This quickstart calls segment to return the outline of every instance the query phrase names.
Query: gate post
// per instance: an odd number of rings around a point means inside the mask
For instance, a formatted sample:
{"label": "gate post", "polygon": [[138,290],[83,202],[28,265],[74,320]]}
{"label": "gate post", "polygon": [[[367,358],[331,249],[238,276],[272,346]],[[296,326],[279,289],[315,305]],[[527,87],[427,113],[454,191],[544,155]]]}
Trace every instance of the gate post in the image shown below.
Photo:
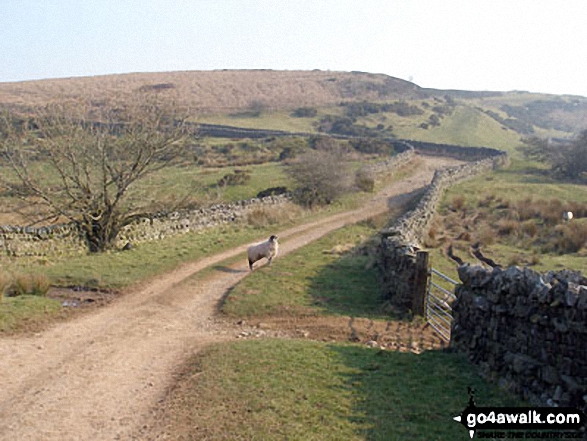
{"label": "gate post", "polygon": [[414,282],[412,297],[412,312],[417,315],[425,316],[425,305],[427,293],[429,273],[429,253],[425,251],[417,251],[416,256],[416,264]]}

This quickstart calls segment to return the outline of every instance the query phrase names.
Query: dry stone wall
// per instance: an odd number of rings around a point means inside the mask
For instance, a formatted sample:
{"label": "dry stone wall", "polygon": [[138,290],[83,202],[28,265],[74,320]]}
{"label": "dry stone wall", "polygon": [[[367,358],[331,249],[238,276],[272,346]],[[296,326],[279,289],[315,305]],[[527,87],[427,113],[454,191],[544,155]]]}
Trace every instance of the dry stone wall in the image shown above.
{"label": "dry stone wall", "polygon": [[[423,235],[431,221],[444,191],[456,183],[474,176],[485,171],[504,165],[508,160],[507,155],[503,152],[491,149],[485,149],[490,157],[450,168],[436,171],[430,184],[414,209],[408,212],[395,221],[392,226],[380,232],[381,240],[378,252],[378,263],[380,284],[382,288],[384,297],[394,305],[403,310],[411,309],[412,299],[412,289],[414,282],[416,270],[416,254]],[[441,145],[435,150],[433,143],[429,150],[429,155],[433,151],[441,151],[445,148]],[[468,149],[458,155],[460,159],[466,158]],[[475,158],[478,154],[473,152]]]}
{"label": "dry stone wall", "polygon": [[[244,218],[248,212],[263,206],[280,205],[291,199],[288,195],[280,195],[245,200],[230,204],[217,204],[196,210],[167,213],[161,213],[141,219],[126,227],[119,233],[117,246],[121,247],[130,242],[134,244],[156,240],[175,235],[238,221]],[[5,255],[13,257],[74,255],[86,252],[88,247],[84,237],[73,223],[53,226],[39,227],[0,226],[0,255]],[[374,173],[378,174],[400,168],[413,159],[414,149],[408,146],[402,146],[401,153],[386,160],[370,165]]]}
{"label": "dry stone wall", "polygon": [[[280,205],[289,200],[287,195],[267,196],[261,199],[255,198],[230,204],[216,204],[208,207],[195,210],[156,214],[149,218],[143,218],[124,228],[119,235],[117,246],[124,246],[127,242],[138,243],[162,239],[166,237],[237,221],[245,217],[248,212],[260,207]],[[60,225],[40,227],[0,226],[0,254],[13,257],[34,256],[50,256],[73,255],[87,252],[87,243],[77,227],[73,223]]]}
{"label": "dry stone wall", "polygon": [[453,322],[451,338],[451,346],[467,354],[470,360],[480,365],[487,374],[498,377],[503,386],[538,404],[578,407],[587,413],[587,279],[578,273],[565,270],[540,274],[527,268],[510,267],[504,270],[497,268],[490,270],[477,266],[462,265],[458,271],[462,284],[456,288],[457,298],[453,304]]}
{"label": "dry stone wall", "polygon": [[398,170],[409,163],[415,157],[415,150],[410,146],[406,146],[405,148],[401,149],[399,153],[384,161],[380,161],[376,163],[363,166],[362,168],[365,172],[374,174],[376,176],[396,170]]}

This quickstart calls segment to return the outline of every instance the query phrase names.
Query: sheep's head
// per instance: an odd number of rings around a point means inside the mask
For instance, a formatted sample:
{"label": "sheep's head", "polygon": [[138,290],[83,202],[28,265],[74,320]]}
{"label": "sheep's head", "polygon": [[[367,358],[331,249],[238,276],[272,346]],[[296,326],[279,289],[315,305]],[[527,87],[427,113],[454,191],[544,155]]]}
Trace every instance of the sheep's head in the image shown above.
{"label": "sheep's head", "polygon": [[269,241],[272,242],[277,242],[278,238],[277,236],[273,235],[271,237],[270,235]]}

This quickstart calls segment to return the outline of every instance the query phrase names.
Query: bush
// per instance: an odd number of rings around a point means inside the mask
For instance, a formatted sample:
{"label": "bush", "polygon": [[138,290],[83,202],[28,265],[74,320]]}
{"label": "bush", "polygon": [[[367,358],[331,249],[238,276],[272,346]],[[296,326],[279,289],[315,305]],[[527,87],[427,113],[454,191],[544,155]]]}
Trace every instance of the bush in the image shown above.
{"label": "bush", "polygon": [[372,193],[375,189],[375,177],[373,173],[367,169],[361,168],[356,172],[355,177],[355,184],[358,189],[362,191]]}
{"label": "bush", "polygon": [[282,186],[278,186],[280,187],[272,187],[261,191],[255,196],[258,198],[262,198],[270,196],[276,196],[281,195],[287,193],[287,188]]}
{"label": "bush", "polygon": [[535,237],[538,232],[538,225],[537,225],[535,220],[534,219],[530,219],[523,222],[522,221],[521,228],[522,232],[526,235],[532,238]]}
{"label": "bush", "polygon": [[294,200],[304,206],[310,207],[329,204],[344,194],[350,191],[351,184],[348,169],[348,164],[341,160],[341,154],[334,151],[317,150],[313,150],[299,157],[298,160],[289,167],[288,172],[297,183],[297,187],[293,194]]}
{"label": "bush", "polygon": [[317,109],[309,107],[301,107],[294,110],[291,115],[292,117],[305,118],[309,118],[314,117],[318,114]]}
{"label": "bush", "polygon": [[386,142],[376,139],[360,139],[358,140],[351,140],[350,143],[353,148],[357,151],[363,153],[370,154],[391,155],[394,151],[393,147],[390,143]]}
{"label": "bush", "polygon": [[554,250],[562,254],[569,253],[575,253],[582,249],[587,243],[587,223],[571,222],[564,225],[560,225],[555,228],[556,236],[553,243]]}
{"label": "bush", "polygon": [[228,174],[224,176],[217,182],[217,186],[220,187],[240,185],[244,185],[248,183],[251,179],[250,172],[245,170],[240,170],[236,169],[232,174]]}
{"label": "bush", "polygon": [[384,132],[373,129],[363,125],[356,124],[356,118],[328,115],[321,119],[317,127],[318,131],[327,133],[361,137],[376,137],[386,133],[391,136],[389,130]]}
{"label": "bush", "polygon": [[466,200],[464,196],[460,195],[455,195],[452,199],[450,203],[450,209],[454,211],[459,211],[463,209],[465,205]]}
{"label": "bush", "polygon": [[492,228],[486,225],[481,227],[476,235],[476,237],[477,241],[481,243],[481,245],[485,246],[489,246],[493,244],[495,240],[495,234]]}
{"label": "bush", "polygon": [[509,219],[502,219],[497,222],[497,231],[499,235],[511,235],[521,231],[520,224],[517,220]]}
{"label": "bush", "polygon": [[540,216],[540,203],[535,203],[531,198],[527,198],[521,201],[520,201],[515,204],[515,210],[517,213],[519,221],[524,221],[536,218]]}
{"label": "bush", "polygon": [[496,197],[493,193],[491,193],[486,195],[481,199],[479,199],[478,203],[478,207],[485,208],[490,207],[493,202],[495,201]]}

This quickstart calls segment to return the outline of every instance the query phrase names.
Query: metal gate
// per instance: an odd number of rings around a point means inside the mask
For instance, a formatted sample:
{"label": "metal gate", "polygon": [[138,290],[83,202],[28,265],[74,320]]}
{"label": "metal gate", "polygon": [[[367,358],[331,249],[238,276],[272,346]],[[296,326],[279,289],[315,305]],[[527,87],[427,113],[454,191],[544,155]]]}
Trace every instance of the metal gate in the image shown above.
{"label": "metal gate", "polygon": [[454,292],[454,288],[459,283],[431,267],[430,275],[426,297],[425,312],[425,316],[427,321],[432,327],[446,342],[450,342],[450,337],[452,321],[452,303],[456,298]]}

